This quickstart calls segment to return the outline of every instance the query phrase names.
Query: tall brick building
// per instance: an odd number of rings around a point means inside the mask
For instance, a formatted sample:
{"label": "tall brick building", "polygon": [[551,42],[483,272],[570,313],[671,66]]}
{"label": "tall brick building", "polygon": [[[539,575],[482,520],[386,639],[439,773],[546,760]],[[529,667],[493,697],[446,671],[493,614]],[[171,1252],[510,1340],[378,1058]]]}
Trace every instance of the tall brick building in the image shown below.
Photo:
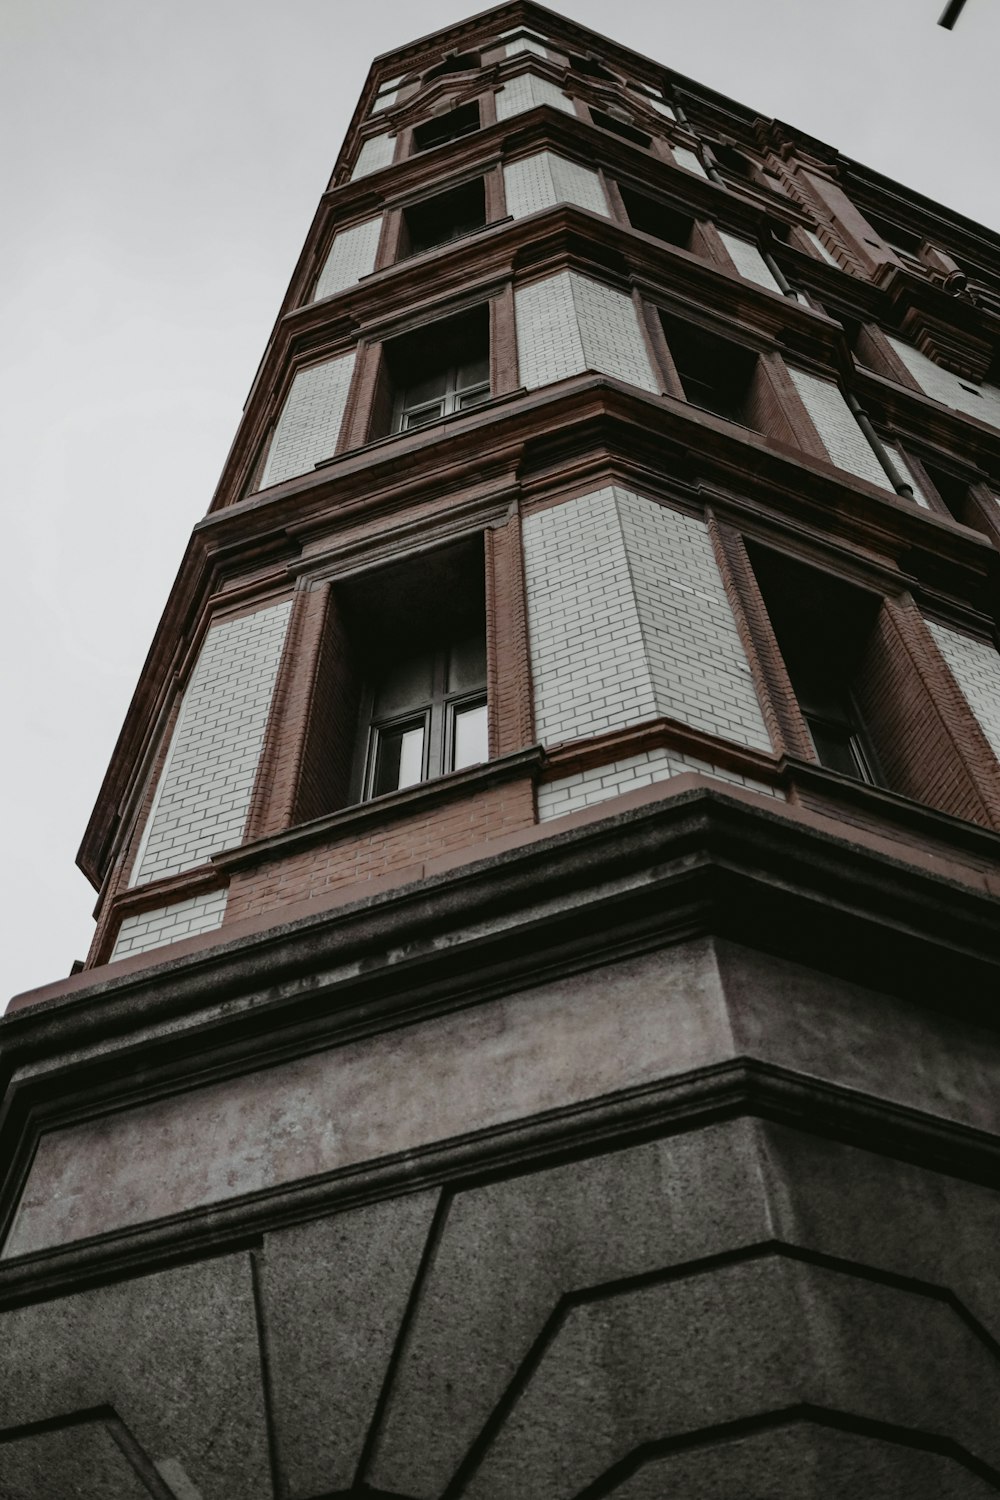
{"label": "tall brick building", "polygon": [[227,1500],[399,1497],[984,1497],[1000,1489],[998,985],[1000,970],[1000,240],[826,147],[524,0],[515,0],[377,60],[312,224],[208,515],[195,527],[81,848],[80,863],[100,892],[95,943],[81,973],[14,1000],[1,1024],[0,1495]]}

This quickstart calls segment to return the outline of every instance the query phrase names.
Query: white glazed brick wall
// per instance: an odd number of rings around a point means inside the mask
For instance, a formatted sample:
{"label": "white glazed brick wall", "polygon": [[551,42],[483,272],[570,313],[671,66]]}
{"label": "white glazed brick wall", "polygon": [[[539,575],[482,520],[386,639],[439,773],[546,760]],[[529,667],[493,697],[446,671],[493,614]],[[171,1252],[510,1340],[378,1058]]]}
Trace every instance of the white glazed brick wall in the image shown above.
{"label": "white glazed brick wall", "polygon": [[339,436],[353,373],[355,354],[352,350],[346,354],[300,370],[295,376],[278,420],[259,485],[261,489],[310,471],[316,463],[333,455]]}
{"label": "white glazed brick wall", "polygon": [[507,212],[515,219],[549,208],[558,203],[567,202],[607,217],[609,213],[598,172],[550,152],[545,151],[504,166],[504,177]]}
{"label": "white glazed brick wall", "polygon": [[970,706],[995,754],[1000,758],[1000,655],[992,644],[965,635],[928,619],[927,625],[952,674]]}
{"label": "white glazed brick wall", "polygon": [[905,482],[909,483],[913,491],[914,501],[923,508],[932,509],[931,504],[912,469],[907,463],[902,454],[895,446],[888,443],[884,443],[885,448],[901,477]]}
{"label": "white glazed brick wall", "polygon": [[520,381],[527,388],[535,388],[589,369],[607,374],[657,395],[659,387],[646,350],[633,301],[625,294],[573,272],[565,272],[515,291],[515,309]]}
{"label": "white glazed brick wall", "polygon": [[659,748],[540,785],[537,794],[538,821],[546,821],[693,770],[731,784],[742,785],[767,795],[782,798],[782,793],[767,785],[707,762],[662,748]]}
{"label": "white glazed brick wall", "polygon": [[772,747],[707,530],[703,521],[671,510],[618,487],[614,492],[626,547],[658,712],[720,737],[769,753]]}
{"label": "white glazed brick wall", "polygon": [[973,389],[968,388],[971,382],[963,383],[959,376],[937,364],[917,349],[889,335],[889,342],[925,394],[957,411],[969,415],[993,426],[1000,427],[1000,388],[984,383]]}
{"label": "white glazed brick wall", "polygon": [[675,160],[678,165],[703,177],[708,176],[700,159],[695,152],[685,147],[677,145],[671,145],[670,149]]}
{"label": "white glazed brick wall", "polygon": [[558,743],[656,717],[656,703],[613,489],[608,488],[534,514],[523,525],[529,629],[537,734],[544,743]]}
{"label": "white glazed brick wall", "polygon": [[790,366],[789,373],[833,464],[881,488],[891,490],[891,485],[836,384]]}
{"label": "white glazed brick wall", "polygon": [[312,300],[318,300],[335,294],[354,284],[363,277],[373,272],[383,216],[379,215],[340,232],[335,235],[315,288]]}
{"label": "white glazed brick wall", "polygon": [[723,232],[719,233],[730,258],[739,274],[743,277],[780,294],[781,290],[758,248],[751,243],[739,237]]}
{"label": "white glazed brick wall", "polygon": [[548,104],[567,113],[575,113],[572,103],[555,83],[538,75],[528,72],[513,79],[496,93],[497,120],[504,120],[541,105]]}
{"label": "white glazed brick wall", "polygon": [[134,886],[200,865],[218,850],[240,842],[247,815],[292,602],[284,601],[239,618],[219,622],[209,629],[184,697],[130,883]]}
{"label": "white glazed brick wall", "polygon": [[364,141],[351,175],[352,181],[391,165],[395,154],[395,137],[388,133],[370,137]]}
{"label": "white glazed brick wall", "polygon": [[121,926],[109,961],[147,951],[192,936],[218,929],[223,921],[228,892],[221,890],[189,898],[167,906],[150,910],[125,918]]}
{"label": "white glazed brick wall", "polygon": [[508,59],[525,53],[531,53],[545,58],[549,56],[546,46],[532,36],[521,34],[513,40],[505,42],[505,54]]}
{"label": "white glazed brick wall", "polygon": [[389,81],[383,85],[371,109],[372,114],[380,113],[389,108],[397,101],[399,86],[403,81],[403,76]]}
{"label": "white glazed brick wall", "polygon": [[523,533],[536,724],[541,741],[551,744],[625,727],[664,714],[710,733],[769,752],[770,743],[704,524],[666,509],[619,487],[609,487],[528,517]]}

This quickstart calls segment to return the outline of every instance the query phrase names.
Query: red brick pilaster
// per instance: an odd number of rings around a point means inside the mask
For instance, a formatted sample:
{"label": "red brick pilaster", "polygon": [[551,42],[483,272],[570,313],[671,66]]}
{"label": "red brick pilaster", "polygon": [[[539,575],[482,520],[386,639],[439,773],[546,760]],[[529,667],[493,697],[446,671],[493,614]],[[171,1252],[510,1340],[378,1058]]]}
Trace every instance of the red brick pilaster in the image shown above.
{"label": "red brick pilaster", "polygon": [[488,691],[490,725],[489,733],[491,756],[503,755],[534,743],[532,696],[520,516],[516,508],[502,525],[488,528],[485,533]]}

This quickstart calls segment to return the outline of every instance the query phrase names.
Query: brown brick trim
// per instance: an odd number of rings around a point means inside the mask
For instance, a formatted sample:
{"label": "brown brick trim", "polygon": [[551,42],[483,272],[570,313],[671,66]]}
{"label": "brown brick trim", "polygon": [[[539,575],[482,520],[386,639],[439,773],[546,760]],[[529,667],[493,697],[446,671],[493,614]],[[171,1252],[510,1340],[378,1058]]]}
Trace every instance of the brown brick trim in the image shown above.
{"label": "brown brick trim", "polygon": [[499,293],[489,298],[489,323],[491,395],[495,397],[509,394],[519,389],[519,377],[516,332],[514,295],[512,285],[508,282]]}
{"label": "brown brick trim", "polygon": [[777,759],[762,752],[716,738],[670,717],[662,716],[637,725],[612,731],[580,741],[575,741],[546,748],[544,764],[539,774],[539,782],[546,782],[655,749],[664,748],[724,767],[739,774],[775,785],[782,779],[782,769]]}
{"label": "brown brick trim", "polygon": [[[94,968],[109,962],[121,925],[127,918],[148,910],[171,906],[200,895],[226,888],[229,882],[213,865],[203,864],[193,869],[127,890],[121,890],[106,906],[85,967]],[[147,962],[158,961],[151,949]]]}
{"label": "brown brick trim", "polygon": [[486,528],[485,540],[488,682],[488,696],[490,720],[490,755],[502,756],[534,743],[533,708],[520,516],[515,508],[503,525]]}
{"label": "brown brick trim", "polygon": [[[760,355],[759,366],[764,370],[779,409],[791,430],[793,444],[804,452],[826,464],[833,462],[789,373],[787,365],[783,357],[775,352]],[[781,435],[775,432],[774,437],[781,441]]]}
{"label": "brown brick trim", "polygon": [[742,537],[729,527],[720,524],[709,510],[706,515],[708,531],[738,632],[744,648],[768,732],[777,755],[793,755],[809,761],[816,760],[811,738],[801,713]]}

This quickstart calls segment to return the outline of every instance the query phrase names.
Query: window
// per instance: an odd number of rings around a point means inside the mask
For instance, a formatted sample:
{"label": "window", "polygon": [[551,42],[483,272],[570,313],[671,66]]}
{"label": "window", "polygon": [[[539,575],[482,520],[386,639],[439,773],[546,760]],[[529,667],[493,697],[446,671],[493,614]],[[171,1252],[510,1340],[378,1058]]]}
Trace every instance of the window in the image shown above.
{"label": "window", "polygon": [[359,719],[352,780],[353,800],[369,800],[482,762],[488,759],[484,579],[482,540],[477,538],[367,573],[339,587],[340,604],[362,679]]}
{"label": "window", "polygon": [[480,58],[479,53],[470,53],[451,55],[424,74],[423,83],[427,84],[437,78],[448,74],[468,71],[478,69],[480,65]]}
{"label": "window", "polygon": [[863,706],[868,649],[881,601],[844,581],[764,549],[752,549],[751,559],[785,666],[821,765],[871,785],[886,785]]}
{"label": "window", "polygon": [[612,132],[633,143],[647,149],[652,145],[652,137],[632,124],[623,112],[607,113],[590,106],[590,113],[593,123],[603,129]]}
{"label": "window", "polygon": [[633,228],[680,248],[690,249],[693,230],[693,220],[687,215],[626,185],[619,184],[619,189],[629,221]]}
{"label": "window", "polygon": [[758,361],[755,352],[695,325],[661,314],[661,319],[669,350],[686,399],[693,405],[731,421],[747,426],[759,426],[755,408],[755,374]]}
{"label": "window", "polygon": [[464,412],[490,399],[489,307],[482,305],[456,317],[424,325],[384,345],[370,429],[370,438],[426,426],[444,417]]}
{"label": "window", "polygon": [[972,494],[969,482],[955,474],[923,461],[923,467],[947,510],[954,519],[965,526],[981,531],[987,531],[986,525]]}
{"label": "window", "polygon": [[413,131],[413,148],[415,152],[422,152],[458,139],[480,129],[480,114],[478,101],[472,102],[449,110],[415,127]]}
{"label": "window", "polygon": [[618,82],[614,74],[589,55],[568,54],[568,61],[572,70],[584,76],[593,77],[612,82]]}
{"label": "window", "polygon": [[486,221],[484,181],[481,177],[415,204],[404,211],[399,258],[419,253],[450,242],[483,227]]}

